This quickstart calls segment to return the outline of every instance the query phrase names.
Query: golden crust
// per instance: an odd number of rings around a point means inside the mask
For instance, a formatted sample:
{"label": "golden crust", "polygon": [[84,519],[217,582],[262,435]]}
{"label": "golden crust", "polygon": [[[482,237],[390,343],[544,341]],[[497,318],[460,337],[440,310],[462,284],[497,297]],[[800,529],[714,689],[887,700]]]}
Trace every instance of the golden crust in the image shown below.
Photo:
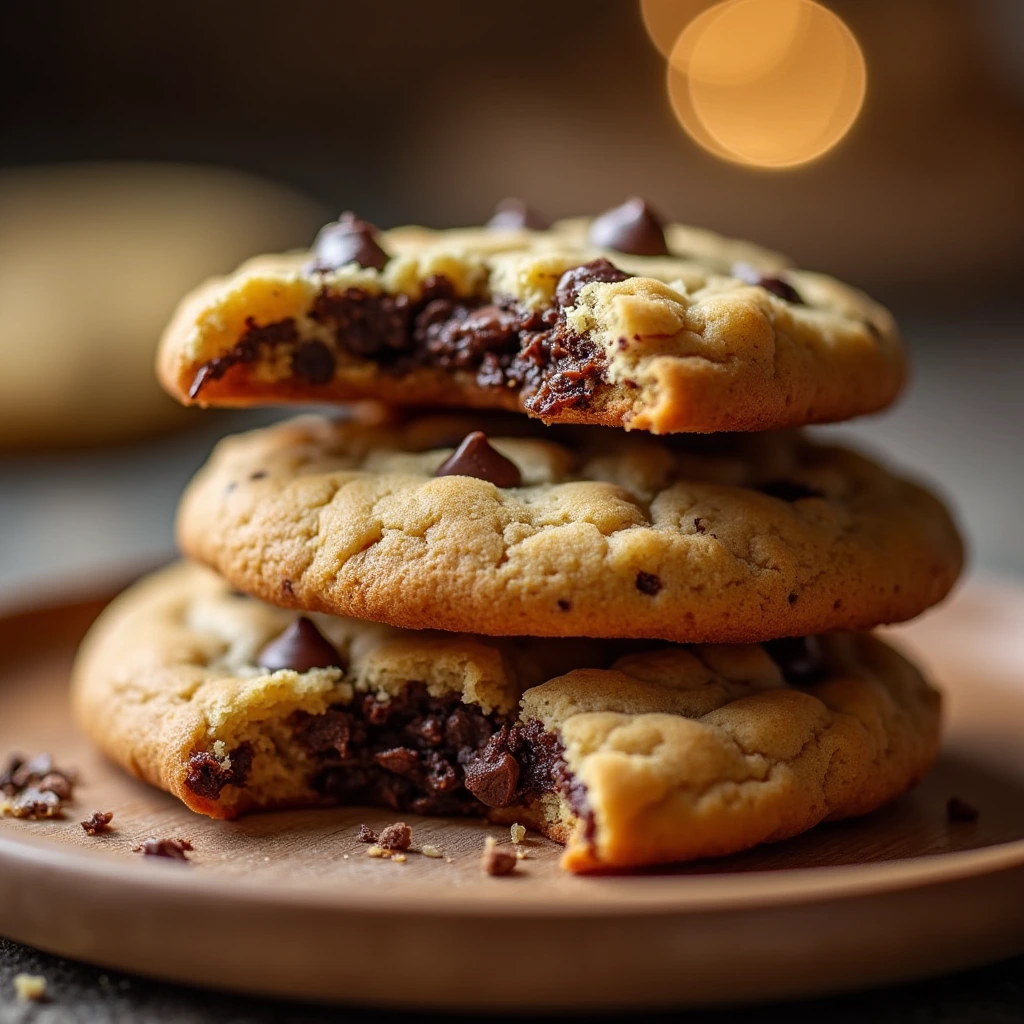
{"label": "golden crust", "polygon": [[[427,417],[403,424],[368,426],[308,417],[225,440],[187,490],[179,511],[179,539],[185,554],[216,569],[245,592],[278,604],[408,626],[500,635],[654,637],[683,642],[747,642],[840,629],[860,629],[912,617],[943,598],[959,574],[963,554],[955,526],[934,496],[844,449],[815,445],[794,434],[748,435],[670,442],[593,428],[551,429],[476,416]],[[480,428],[522,471],[523,486],[504,490],[477,478],[432,475],[462,437]],[[786,502],[755,488],[780,479],[807,485],[823,496]]]}
{"label": "golden crust", "polygon": [[[517,390],[477,384],[475,372],[426,366],[391,373],[369,360],[338,351],[332,332],[309,314],[319,290],[361,289],[418,298],[427,279],[444,275],[462,298],[508,297],[536,310],[550,306],[561,273],[604,255],[633,278],[616,284],[587,284],[568,318],[572,327],[595,344],[607,360],[607,382],[598,386],[589,403],[542,415],[548,422],[581,422],[663,433],[769,429],[838,420],[884,408],[897,396],[905,377],[905,361],[896,328],[888,312],[859,292],[825,276],[787,268],[783,256],[676,224],[666,234],[676,257],[642,257],[595,249],[586,242],[587,220],[564,221],[544,232],[467,229],[444,232],[405,227],[385,234],[382,241],[393,257],[381,272],[352,264],[321,276],[304,273],[309,253],[262,257],[243,265],[233,276],[209,280],[181,303],[162,339],[157,370],[166,390],[185,403],[201,367],[231,350],[251,320],[260,326],[293,317],[302,341],[319,340],[336,353],[337,365],[332,381],[314,387],[292,378],[289,359],[280,353],[234,367],[223,378],[205,381],[198,404],[247,405],[273,401],[341,401],[370,398],[398,404],[459,406],[530,411]],[[794,305],[732,276],[732,266],[740,261],[771,275],[783,268],[805,302]]]}
{"label": "golden crust", "polygon": [[[511,711],[521,696],[520,720],[537,719],[564,743],[567,766],[583,784],[593,820],[592,833],[565,800],[550,794],[529,806],[496,809],[494,820],[527,820],[568,845],[563,864],[572,871],[632,866],[727,853],[801,832],[822,820],[864,813],[899,795],[926,772],[939,746],[939,698],[911,665],[881,642],[865,634],[823,637],[825,681],[798,690],[787,684],[775,663],[759,645],[637,648],[615,660],[608,645],[408,633],[360,622],[319,617],[316,624],[340,649],[345,669],[265,672],[255,666],[255,653],[296,615],[232,594],[226,583],[200,567],[182,564],[163,571],[132,588],[102,615],[83,646],[74,672],[73,703],[82,728],[107,755],[141,778],[173,793],[201,813],[220,817],[256,806],[237,794],[228,802],[201,799],[183,785],[189,756],[196,749],[231,749],[255,728],[269,734],[297,708],[315,714],[361,690],[396,693],[410,680],[422,681],[436,693],[453,691],[488,710]],[[257,759],[252,763],[269,803],[293,801],[304,792],[294,778],[278,778]],[[564,671],[570,663],[597,666]]]}

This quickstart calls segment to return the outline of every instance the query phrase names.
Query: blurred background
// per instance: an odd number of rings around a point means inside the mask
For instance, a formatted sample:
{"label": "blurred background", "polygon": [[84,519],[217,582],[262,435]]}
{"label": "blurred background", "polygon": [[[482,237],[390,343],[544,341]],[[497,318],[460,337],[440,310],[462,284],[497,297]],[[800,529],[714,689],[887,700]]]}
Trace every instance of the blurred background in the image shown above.
{"label": "blurred background", "polygon": [[828,430],[855,439],[934,481],[953,499],[970,536],[976,570],[1024,576],[1019,510],[1024,499],[1024,338],[1024,4],[1017,0],[620,0],[521,0],[515,4],[231,0],[156,6],[96,1],[5,7],[0,58],[0,603],[15,604],[56,585],[70,592],[136,570],[171,554],[173,512],[181,489],[217,436],[280,414],[181,411],[157,389],[150,372],[156,340],[177,299],[195,283],[258,252],[308,245],[320,223],[349,208],[385,227],[415,221],[435,226],[480,223],[503,195],[519,195],[551,217],[600,211],[635,193],[647,197],[665,216],[754,240],[863,287],[895,309],[916,367],[911,389],[896,411]]}

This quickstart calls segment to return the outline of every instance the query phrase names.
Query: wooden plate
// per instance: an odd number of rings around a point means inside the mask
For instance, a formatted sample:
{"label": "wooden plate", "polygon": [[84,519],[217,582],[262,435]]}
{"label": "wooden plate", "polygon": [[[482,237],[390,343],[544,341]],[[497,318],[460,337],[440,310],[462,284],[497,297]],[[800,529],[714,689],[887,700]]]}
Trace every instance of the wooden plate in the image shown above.
{"label": "wooden plate", "polygon": [[[63,822],[0,821],[0,933],[55,953],[171,980],[270,994],[381,1005],[488,1009],[678,1005],[746,1001],[819,993],[935,974],[1022,952],[1024,942],[1024,590],[1004,585],[972,585],[939,611],[892,635],[922,660],[948,694],[948,738],[939,767],[917,791],[867,819],[823,826],[802,837],[727,859],[633,876],[569,877],[557,868],[557,846],[534,836],[528,840],[529,856],[514,876],[493,879],[481,873],[478,856],[485,834],[503,835],[494,825],[410,818],[416,847],[429,842],[446,853],[441,860],[411,853],[404,865],[370,858],[353,836],[360,821],[379,828],[394,816],[358,809],[267,814],[228,823],[205,820],[105,764],[76,733],[64,706],[67,672],[75,645],[103,603],[98,600],[16,614],[0,619],[0,753],[48,751],[81,771],[81,782],[71,816]],[[150,835],[188,837],[197,850],[190,866],[133,855],[131,848]],[[116,832],[89,839],[77,822],[95,809],[115,811]],[[956,795],[981,810],[974,824],[947,822],[946,803]]]}

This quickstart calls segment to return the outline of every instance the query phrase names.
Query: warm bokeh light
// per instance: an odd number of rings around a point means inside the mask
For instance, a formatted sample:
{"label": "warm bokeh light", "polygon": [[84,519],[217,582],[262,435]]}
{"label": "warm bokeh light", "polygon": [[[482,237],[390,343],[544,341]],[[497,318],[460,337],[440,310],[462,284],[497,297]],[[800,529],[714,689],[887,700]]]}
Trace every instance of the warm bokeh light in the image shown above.
{"label": "warm bokeh light", "polygon": [[862,106],[866,87],[866,71],[862,51],[849,29],[836,15],[812,0],[725,0],[695,17],[680,34],[669,56],[668,89],[677,118],[692,138],[715,155],[734,162],[768,168],[790,167],[811,161],[834,147],[852,127]]}
{"label": "warm bokeh light", "polygon": [[716,0],[641,0],[640,7],[642,20],[648,35],[654,45],[664,57],[668,57],[681,33],[688,23],[704,10],[714,4]]}

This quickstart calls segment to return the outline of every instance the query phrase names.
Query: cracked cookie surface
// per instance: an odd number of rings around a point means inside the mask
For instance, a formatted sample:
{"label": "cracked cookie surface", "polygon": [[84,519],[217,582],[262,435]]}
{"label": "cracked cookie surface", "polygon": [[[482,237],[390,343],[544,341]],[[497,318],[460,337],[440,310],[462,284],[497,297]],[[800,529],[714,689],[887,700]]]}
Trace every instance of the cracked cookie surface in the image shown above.
{"label": "cracked cookie surface", "polygon": [[[962,545],[947,512],[931,494],[845,449],[814,444],[793,433],[659,438],[591,427],[546,428],[517,416],[451,415],[370,425],[306,417],[224,440],[186,491],[179,512],[179,540],[185,554],[218,570],[241,590],[275,604],[408,626],[505,635],[658,637],[683,642],[746,642],[839,629],[860,629],[911,618],[946,595],[962,567]],[[501,487],[473,476],[435,475],[464,438],[484,431],[491,456],[519,485]]]}
{"label": "cracked cookie surface", "polygon": [[550,423],[589,423],[662,433],[760,430],[839,420],[885,408],[899,392],[905,375],[903,350],[891,315],[865,295],[826,276],[790,268],[784,256],[679,224],[665,226],[665,255],[632,255],[589,242],[594,222],[570,219],[545,230],[479,228],[442,231],[411,227],[381,233],[366,264],[319,265],[311,252],[262,257],[245,264],[234,275],[209,281],[182,302],[162,340],[158,369],[163,385],[179,400],[206,405],[244,405],[280,401],[326,402],[370,398],[396,404],[517,409]]}
{"label": "cracked cookie surface", "polygon": [[135,585],[104,612],[83,644],[73,675],[73,701],[79,723],[101,750],[131,773],[174,794],[199,813],[220,817],[271,807],[371,801],[430,814],[472,814],[498,821],[525,821],[567,846],[562,864],[572,871],[630,867],[727,853],[797,834],[823,820],[865,813],[896,797],[921,778],[937,755],[940,698],[906,659],[869,634],[839,634],[778,644],[673,646],[576,640],[506,639],[410,631],[327,616],[312,616],[313,629],[338,664],[298,669],[260,667],[268,649],[294,628],[300,615],[237,594],[218,576],[196,565],[178,564]]}

